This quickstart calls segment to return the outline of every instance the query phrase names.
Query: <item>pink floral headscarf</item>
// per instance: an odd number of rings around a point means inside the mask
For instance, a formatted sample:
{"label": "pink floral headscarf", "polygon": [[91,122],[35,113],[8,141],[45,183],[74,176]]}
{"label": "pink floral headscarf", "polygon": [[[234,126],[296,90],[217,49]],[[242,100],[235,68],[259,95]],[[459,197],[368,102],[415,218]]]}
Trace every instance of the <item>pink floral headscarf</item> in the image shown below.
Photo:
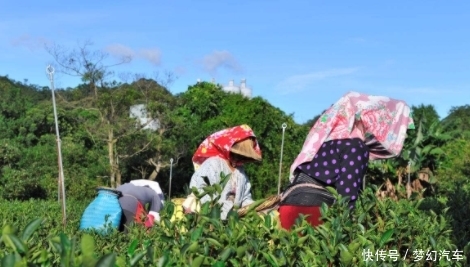
{"label": "pink floral headscarf", "polygon": [[348,92],[337,102],[321,115],[311,129],[305,141],[301,151],[290,168],[290,177],[292,181],[294,170],[302,163],[311,161],[320,147],[324,142],[337,139],[358,137],[356,134],[356,121],[361,121],[366,134],[373,135],[372,139],[361,136],[359,137],[367,142],[380,144],[382,148],[389,153],[375,153],[371,150],[369,154],[370,160],[380,159],[394,157],[399,155],[403,147],[407,129],[414,129],[414,123],[411,117],[410,107],[403,101],[389,98],[384,96],[376,96],[368,95],[356,92]]}

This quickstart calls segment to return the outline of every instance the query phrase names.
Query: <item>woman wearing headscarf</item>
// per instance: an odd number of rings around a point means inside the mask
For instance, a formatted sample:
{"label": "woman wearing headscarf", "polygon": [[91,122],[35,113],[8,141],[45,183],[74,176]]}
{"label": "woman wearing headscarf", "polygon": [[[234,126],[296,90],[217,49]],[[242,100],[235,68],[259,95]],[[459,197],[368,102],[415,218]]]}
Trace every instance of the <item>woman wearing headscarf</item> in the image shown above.
{"label": "woman wearing headscarf", "polygon": [[332,194],[324,188],[328,186],[335,188],[338,194],[349,198],[349,207],[353,209],[360,192],[367,167],[370,160],[384,159],[398,156],[401,152],[406,136],[407,129],[414,129],[413,120],[410,115],[410,107],[403,101],[381,96],[375,96],[354,92],[349,92],[323,113],[313,126],[310,131],[299,154],[290,168],[290,184],[282,193],[279,211],[282,228],[290,229],[300,214],[308,215],[307,219],[313,227],[321,224],[320,206],[324,203],[331,206],[335,200]]}
{"label": "woman wearing headscarf", "polygon": [[[127,228],[133,223],[138,223],[143,224],[148,228],[152,227],[154,223],[160,221],[159,213],[164,203],[164,198],[163,193],[158,183],[159,182],[141,179],[139,180],[133,180],[115,188],[122,193],[122,197],[119,198],[119,203],[123,211],[123,217],[122,226],[124,227],[123,231],[127,232]],[[148,211],[144,210],[148,204]]]}
{"label": "woman wearing headscarf", "polygon": [[[220,183],[220,174],[230,175],[230,179],[223,189],[219,201],[222,205],[221,212],[221,219],[225,220],[228,213],[234,205],[243,207],[253,203],[251,192],[251,185],[245,172],[243,166],[245,163],[261,161],[262,157],[260,148],[255,135],[251,128],[247,125],[240,125],[213,133],[202,142],[195,153],[192,158],[195,170],[190,182],[189,188],[196,187],[202,193],[202,189],[206,184],[203,177],[207,177],[211,185],[213,184]],[[194,195],[192,193],[183,204],[186,213],[194,212],[198,209]],[[199,200],[201,204],[210,200],[210,196],[206,195]]]}

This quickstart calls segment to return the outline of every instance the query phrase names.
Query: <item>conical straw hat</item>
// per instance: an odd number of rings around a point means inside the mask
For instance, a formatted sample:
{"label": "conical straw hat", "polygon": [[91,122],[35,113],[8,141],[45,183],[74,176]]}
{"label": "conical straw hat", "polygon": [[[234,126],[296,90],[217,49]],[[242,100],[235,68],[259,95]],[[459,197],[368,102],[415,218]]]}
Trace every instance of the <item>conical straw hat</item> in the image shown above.
{"label": "conical straw hat", "polygon": [[254,144],[252,139],[250,138],[249,138],[242,141],[235,143],[232,147],[230,151],[235,154],[236,154],[252,159],[256,161],[261,161],[262,159],[261,155],[258,154],[254,149]]}

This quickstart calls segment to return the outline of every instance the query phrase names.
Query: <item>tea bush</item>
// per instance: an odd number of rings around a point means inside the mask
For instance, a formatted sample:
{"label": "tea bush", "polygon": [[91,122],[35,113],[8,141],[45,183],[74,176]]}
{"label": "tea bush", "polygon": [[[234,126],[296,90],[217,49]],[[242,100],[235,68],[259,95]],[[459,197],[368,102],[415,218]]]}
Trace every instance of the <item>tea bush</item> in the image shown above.
{"label": "tea bush", "polygon": [[281,229],[275,217],[270,214],[261,216],[252,211],[242,218],[232,211],[225,222],[220,220],[220,206],[216,203],[220,185],[207,186],[204,194],[212,194],[214,201],[203,204],[199,213],[187,215],[181,220],[171,221],[171,217],[176,208],[170,201],[161,212],[162,220],[158,226],[148,230],[136,224],[127,235],[116,232],[104,237],[94,233],[78,232],[79,219],[87,203],[83,202],[70,202],[68,207],[68,226],[62,229],[59,203],[42,201],[16,202],[2,203],[0,210],[4,223],[0,245],[0,257],[3,266],[43,266],[252,266],[464,266],[465,255],[462,248],[452,242],[452,230],[444,209],[439,215],[431,210],[420,210],[421,201],[405,201],[378,200],[374,194],[376,187],[367,188],[357,202],[357,208],[351,213],[346,203],[347,199],[336,195],[338,200],[332,207],[321,207],[324,224],[316,228],[311,227],[303,218],[299,219],[294,229],[289,232]]}
{"label": "tea bush", "polygon": [[[453,190],[441,195],[434,197],[425,199],[420,207],[423,210],[432,210],[438,214],[445,210],[445,216],[447,217],[452,230],[452,241],[459,247],[464,247],[467,258],[470,254],[470,217],[467,215],[470,214],[470,206],[467,204],[470,203],[470,190],[462,183],[456,183],[456,188]],[[470,261],[466,263],[470,266]]]}

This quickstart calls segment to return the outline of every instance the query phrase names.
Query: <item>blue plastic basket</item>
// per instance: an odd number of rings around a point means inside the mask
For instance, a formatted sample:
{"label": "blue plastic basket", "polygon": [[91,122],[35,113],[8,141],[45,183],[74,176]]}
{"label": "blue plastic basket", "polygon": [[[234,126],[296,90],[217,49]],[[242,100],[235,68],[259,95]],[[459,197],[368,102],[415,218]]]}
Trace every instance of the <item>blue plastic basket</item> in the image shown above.
{"label": "blue plastic basket", "polygon": [[80,230],[93,230],[99,233],[104,235],[119,227],[121,221],[122,211],[121,207],[118,200],[121,192],[112,189],[102,188],[98,188],[98,194],[96,198],[88,205],[84,212],[80,221]]}

